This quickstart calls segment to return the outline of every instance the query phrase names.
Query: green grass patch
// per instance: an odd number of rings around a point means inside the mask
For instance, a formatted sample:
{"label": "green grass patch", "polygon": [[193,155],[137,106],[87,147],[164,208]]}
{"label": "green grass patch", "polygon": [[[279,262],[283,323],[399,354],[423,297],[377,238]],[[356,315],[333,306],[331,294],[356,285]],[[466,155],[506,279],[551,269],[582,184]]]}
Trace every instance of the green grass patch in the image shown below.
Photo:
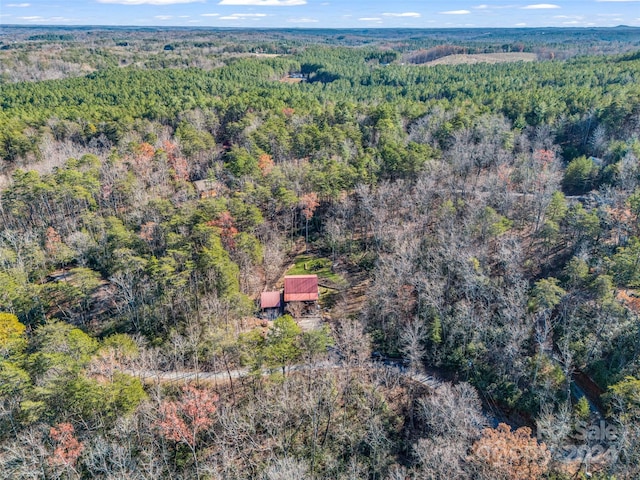
{"label": "green grass patch", "polygon": [[318,275],[321,284],[323,279],[328,281],[328,283],[337,287],[346,287],[348,282],[340,275],[332,271],[331,267],[332,263],[329,258],[321,257],[316,257],[312,255],[301,255],[295,258],[295,265],[287,271],[286,275],[305,275],[314,274]]}

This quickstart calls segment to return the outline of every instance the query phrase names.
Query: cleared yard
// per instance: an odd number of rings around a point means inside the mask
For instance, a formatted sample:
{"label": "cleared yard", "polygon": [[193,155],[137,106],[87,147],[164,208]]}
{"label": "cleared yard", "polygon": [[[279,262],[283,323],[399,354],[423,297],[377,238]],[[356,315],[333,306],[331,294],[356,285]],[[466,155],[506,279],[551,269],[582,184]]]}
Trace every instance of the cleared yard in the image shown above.
{"label": "cleared yard", "polygon": [[421,64],[422,65],[432,66],[439,65],[453,65],[468,64],[489,63],[493,64],[498,63],[519,62],[517,61],[531,62],[537,60],[537,54],[533,53],[519,52],[509,52],[507,53],[466,54],[456,54],[445,56],[429,62]]}
{"label": "cleared yard", "polygon": [[346,282],[342,276],[332,271],[332,261],[328,258],[320,257],[316,257],[312,255],[300,255],[294,259],[294,264],[286,273],[286,275],[307,275],[314,274],[318,275],[320,283],[323,283],[323,280],[328,280],[324,283],[330,283],[336,286],[345,286]]}
{"label": "cleared yard", "polygon": [[303,78],[284,76],[286,77],[282,77],[279,81],[283,83],[296,84],[304,82],[307,79]]}

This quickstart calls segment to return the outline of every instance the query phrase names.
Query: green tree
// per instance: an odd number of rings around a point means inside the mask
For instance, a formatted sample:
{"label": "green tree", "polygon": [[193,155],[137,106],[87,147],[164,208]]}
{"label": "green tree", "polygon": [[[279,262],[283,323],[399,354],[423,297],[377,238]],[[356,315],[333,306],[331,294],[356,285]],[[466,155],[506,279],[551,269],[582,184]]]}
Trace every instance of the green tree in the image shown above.
{"label": "green tree", "polygon": [[625,286],[636,286],[640,285],[640,239],[633,236],[625,247],[619,247],[612,260],[613,262],[612,268],[614,280],[618,285]]}
{"label": "green tree", "polygon": [[624,379],[610,386],[604,398],[610,409],[618,415],[625,421],[637,421],[640,417],[640,380],[632,376],[626,376]]}
{"label": "green tree", "polygon": [[563,186],[569,194],[576,195],[584,193],[592,189],[595,184],[599,169],[591,159],[581,156],[571,161],[567,167],[563,180]]}
{"label": "green tree", "polygon": [[302,331],[293,318],[289,314],[275,319],[267,335],[264,347],[264,357],[268,365],[272,367],[281,367],[284,376],[286,367],[299,358],[302,352],[298,342],[298,338]]}
{"label": "green tree", "polygon": [[299,345],[303,355],[308,362],[317,357],[327,353],[327,349],[334,344],[330,331],[327,325],[323,325],[322,328],[301,333]]}
{"label": "green tree", "polygon": [[530,295],[529,308],[533,311],[537,311],[553,309],[557,305],[559,304],[566,291],[558,285],[559,282],[557,278],[550,277],[548,278],[539,280],[535,284]]}
{"label": "green tree", "polygon": [[577,417],[581,420],[588,420],[590,413],[590,409],[588,400],[583,395],[574,406],[574,411]]}
{"label": "green tree", "polygon": [[220,237],[215,234],[210,235],[206,244],[200,251],[198,257],[198,268],[204,272],[209,272],[212,280],[213,286],[221,297],[227,297],[239,293],[239,271],[238,267],[231,259],[228,253],[224,248]]}
{"label": "green tree", "polygon": [[26,338],[25,333],[26,327],[21,323],[15,315],[8,313],[0,313],[0,359],[19,354],[26,348]]}
{"label": "green tree", "polygon": [[203,131],[199,131],[191,124],[185,121],[181,122],[176,130],[176,136],[180,141],[182,151],[189,159],[198,153],[213,150],[215,146],[215,141],[213,137],[209,132]]}
{"label": "green tree", "polygon": [[571,206],[568,212],[567,219],[569,227],[573,234],[577,244],[583,241],[596,241],[601,232],[600,220],[596,212],[586,210],[580,202]]}
{"label": "green tree", "polygon": [[589,274],[589,267],[586,261],[578,257],[572,257],[565,267],[563,273],[569,286],[582,286],[586,281]]}
{"label": "green tree", "polygon": [[546,212],[546,216],[548,220],[558,223],[564,220],[568,210],[568,207],[566,199],[563,193],[559,191],[555,191],[552,195],[551,199],[547,207]]}
{"label": "green tree", "polygon": [[241,177],[246,175],[253,176],[257,176],[260,172],[258,165],[258,161],[250,152],[243,148],[235,146],[225,155],[225,167],[236,177]]}
{"label": "green tree", "polygon": [[499,214],[491,207],[487,206],[481,212],[478,219],[479,223],[479,231],[481,238],[490,238],[497,237],[507,232],[512,227],[512,222],[507,218]]}

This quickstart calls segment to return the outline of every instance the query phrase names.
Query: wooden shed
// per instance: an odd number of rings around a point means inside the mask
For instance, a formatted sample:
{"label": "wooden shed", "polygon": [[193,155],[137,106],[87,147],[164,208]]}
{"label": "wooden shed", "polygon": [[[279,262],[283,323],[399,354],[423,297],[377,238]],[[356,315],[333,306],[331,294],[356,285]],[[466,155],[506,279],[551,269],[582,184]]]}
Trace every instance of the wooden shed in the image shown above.
{"label": "wooden shed", "polygon": [[263,313],[263,318],[267,319],[272,320],[276,318],[282,314],[283,307],[282,296],[281,291],[271,291],[269,292],[262,292],[260,299],[260,308]]}
{"label": "wooden shed", "polygon": [[214,180],[208,179],[204,179],[202,180],[198,180],[193,182],[194,187],[201,198],[212,198],[217,196],[219,188],[218,182]]}

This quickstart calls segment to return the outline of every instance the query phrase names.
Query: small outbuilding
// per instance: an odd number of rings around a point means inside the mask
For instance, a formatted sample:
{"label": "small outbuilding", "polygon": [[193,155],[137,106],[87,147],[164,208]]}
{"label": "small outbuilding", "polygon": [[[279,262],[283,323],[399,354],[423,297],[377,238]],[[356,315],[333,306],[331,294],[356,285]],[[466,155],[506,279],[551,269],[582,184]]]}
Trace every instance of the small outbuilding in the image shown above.
{"label": "small outbuilding", "polygon": [[216,181],[209,179],[203,179],[192,182],[200,198],[211,198],[216,197],[219,189],[219,185]]}
{"label": "small outbuilding", "polygon": [[281,292],[277,291],[273,291],[269,292],[262,292],[260,299],[260,307],[263,313],[263,318],[267,319],[272,320],[276,318],[281,315],[283,307],[282,296]]}

